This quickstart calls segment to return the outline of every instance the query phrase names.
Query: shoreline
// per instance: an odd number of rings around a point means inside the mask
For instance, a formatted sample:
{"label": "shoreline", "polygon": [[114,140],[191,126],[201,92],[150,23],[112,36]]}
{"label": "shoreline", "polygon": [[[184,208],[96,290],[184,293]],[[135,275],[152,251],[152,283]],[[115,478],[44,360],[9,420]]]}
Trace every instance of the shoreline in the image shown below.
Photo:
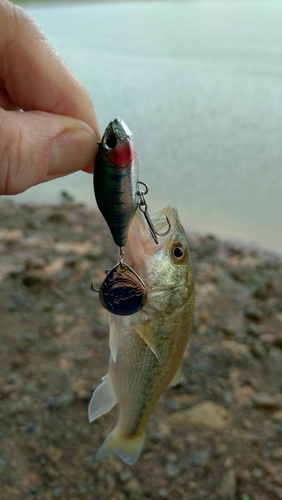
{"label": "shoreline", "polygon": [[[241,240],[238,238],[230,238],[221,236],[212,231],[203,232],[192,229],[189,228],[188,224],[183,223],[184,228],[187,233],[199,238],[211,238],[215,240],[220,244],[226,245],[239,250],[237,251],[244,250],[250,253],[255,253],[259,254],[266,259],[282,260],[282,251],[280,252],[263,247],[258,244]],[[101,217],[100,211],[96,205],[93,205],[77,200],[67,192],[61,192],[61,200],[56,203],[40,203],[20,202],[9,200],[7,196],[4,201],[0,199],[0,206],[3,204],[13,204],[21,207],[34,208],[38,207],[39,208],[51,209],[53,207],[59,208],[72,203],[76,206],[84,208],[87,211],[97,217]],[[106,228],[106,222],[104,223]]]}
{"label": "shoreline", "polygon": [[228,244],[211,236],[188,235],[196,286],[196,304],[194,328],[183,359],[183,376],[178,387],[167,389],[157,404],[149,421],[144,449],[136,465],[128,467],[114,454],[98,462],[94,454],[116,422],[117,414],[114,410],[90,426],[87,419],[87,407],[93,391],[107,371],[109,354],[108,315],[89,285],[101,283],[107,269],[116,263],[117,251],[107,226],[99,213],[95,214],[80,204],[69,202],[55,206],[23,206],[10,202],[1,204],[0,219],[0,407],[0,500],[15,500],[36,496],[42,500],[68,499],[89,500],[109,497],[114,500],[157,500],[163,498],[187,500],[234,498],[250,500],[278,500],[281,496],[282,405],[281,386],[282,342],[282,260]]}

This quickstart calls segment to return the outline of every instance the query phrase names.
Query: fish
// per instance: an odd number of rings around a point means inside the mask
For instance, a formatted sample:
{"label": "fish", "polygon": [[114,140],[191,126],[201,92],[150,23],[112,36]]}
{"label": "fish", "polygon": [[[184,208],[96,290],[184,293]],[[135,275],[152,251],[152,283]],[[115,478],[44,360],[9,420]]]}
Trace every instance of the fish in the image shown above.
{"label": "fish", "polygon": [[179,219],[177,209],[169,205],[151,218],[159,234],[166,224],[165,214],[170,220],[170,232],[160,238],[157,246],[150,235],[150,230],[143,215],[139,210],[135,215],[131,225],[125,250],[127,260],[134,271],[141,276],[147,287],[147,302],[139,312],[130,316],[110,315],[110,350],[109,371],[92,395],[88,411],[89,419],[91,423],[119,403],[119,412],[117,424],[97,452],[96,456],[99,460],[112,452],[116,453],[123,461],[130,465],[134,464],[140,456],[145,438],[146,424],[160,396],[169,385],[178,385],[181,375],[182,359],[193,323],[195,296],[193,275],[187,238]]}
{"label": "fish", "polygon": [[109,227],[115,242],[120,248],[125,246],[129,227],[132,220],[138,207],[139,199],[137,194],[138,190],[139,173],[138,160],[132,132],[121,118],[115,118],[107,127],[98,148],[98,152],[95,160],[94,169],[94,191],[97,204]]}

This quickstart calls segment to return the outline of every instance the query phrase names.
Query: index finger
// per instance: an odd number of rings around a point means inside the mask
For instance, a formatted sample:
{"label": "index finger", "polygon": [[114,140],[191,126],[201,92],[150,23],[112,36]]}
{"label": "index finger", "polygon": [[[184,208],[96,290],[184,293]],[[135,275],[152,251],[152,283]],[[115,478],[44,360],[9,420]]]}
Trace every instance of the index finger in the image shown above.
{"label": "index finger", "polygon": [[0,0],[0,17],[1,21],[0,40],[0,86],[4,87],[12,100],[17,106],[25,111],[38,110],[69,116],[82,120],[92,127],[97,137],[101,137],[93,105],[89,95],[84,87],[76,78],[67,66],[56,53],[47,40],[37,23],[22,9],[6,0]]}

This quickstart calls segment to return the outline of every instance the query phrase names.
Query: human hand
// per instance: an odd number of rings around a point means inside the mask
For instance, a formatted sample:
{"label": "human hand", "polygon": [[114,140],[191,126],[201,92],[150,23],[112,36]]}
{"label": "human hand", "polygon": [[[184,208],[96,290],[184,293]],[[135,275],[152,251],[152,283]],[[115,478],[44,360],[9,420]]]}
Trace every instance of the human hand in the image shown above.
{"label": "human hand", "polygon": [[98,149],[97,141],[100,137],[99,129],[93,105],[86,90],[49,44],[38,25],[24,11],[7,0],[0,0],[0,195],[20,193],[34,185],[81,170],[93,172],[93,161]]}

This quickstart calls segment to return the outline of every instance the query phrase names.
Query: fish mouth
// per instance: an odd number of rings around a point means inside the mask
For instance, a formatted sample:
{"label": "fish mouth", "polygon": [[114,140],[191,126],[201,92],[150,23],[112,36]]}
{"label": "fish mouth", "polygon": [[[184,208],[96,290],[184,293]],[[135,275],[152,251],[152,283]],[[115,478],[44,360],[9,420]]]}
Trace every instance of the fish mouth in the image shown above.
{"label": "fish mouth", "polygon": [[137,210],[129,230],[129,242],[133,238],[137,244],[137,240],[144,242],[148,245],[152,244],[156,249],[169,238],[175,231],[179,225],[178,210],[174,207],[169,205],[151,216],[151,222],[157,234],[158,244],[156,244],[152,236],[150,228],[141,210]]}
{"label": "fish mouth", "polygon": [[[178,210],[174,207],[170,205],[166,206],[166,207],[154,214],[151,218],[153,224],[156,232],[158,234],[162,237],[168,236],[175,231],[176,227],[179,222],[178,214]],[[167,233],[168,227],[169,223],[169,230]]]}
{"label": "fish mouth", "polygon": [[[131,224],[128,235],[127,244],[125,248],[126,260],[135,271],[144,275],[145,260],[153,256],[159,251],[163,249],[170,244],[171,239],[180,224],[178,216],[178,210],[174,207],[169,205],[156,213],[150,218],[157,234],[158,244],[154,240],[150,228],[142,212],[138,209]],[[169,230],[168,232],[168,222],[169,220]]]}

